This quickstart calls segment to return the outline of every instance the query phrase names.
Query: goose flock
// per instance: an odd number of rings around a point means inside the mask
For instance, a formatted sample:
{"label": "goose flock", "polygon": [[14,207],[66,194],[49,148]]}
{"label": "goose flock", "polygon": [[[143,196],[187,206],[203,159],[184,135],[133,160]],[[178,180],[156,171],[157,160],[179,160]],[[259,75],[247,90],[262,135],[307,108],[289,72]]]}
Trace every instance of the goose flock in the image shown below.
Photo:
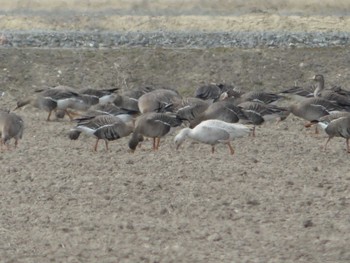
{"label": "goose flock", "polygon": [[[221,143],[227,145],[230,154],[234,154],[234,149],[231,143],[235,139],[250,135],[255,136],[255,127],[269,121],[282,121],[292,114],[306,121],[305,127],[315,126],[315,134],[320,127],[328,136],[324,149],[332,138],[341,137],[346,139],[346,149],[350,154],[350,91],[337,87],[326,88],[323,75],[316,75],[312,78],[315,83],[315,89],[294,87],[275,93],[263,91],[257,91],[243,92],[236,90],[233,86],[224,84],[212,84],[200,86],[196,89],[193,97],[182,97],[176,90],[147,87],[137,88],[121,93],[116,88],[100,90],[90,89],[77,90],[66,86],[60,86],[36,91],[31,97],[18,101],[14,111],[0,110],[1,149],[9,147],[9,141],[13,138],[17,148],[18,142],[22,137],[24,128],[23,119],[15,112],[26,105],[33,106],[48,113],[46,120],[51,121],[54,112],[56,118],[62,119],[67,115],[73,125],[68,133],[69,140],[77,140],[82,133],[97,139],[92,149],[97,152],[99,140],[103,140],[108,151],[108,141],[113,141],[125,137],[129,137],[128,145],[130,152],[134,152],[140,143],[149,137],[153,142],[152,150],[159,150],[161,138],[168,134],[171,130],[176,129],[177,133],[174,138],[174,144],[178,150],[187,138],[206,144],[211,145],[211,152],[215,153],[215,145]],[[278,106],[280,101],[287,101],[289,106]]]}

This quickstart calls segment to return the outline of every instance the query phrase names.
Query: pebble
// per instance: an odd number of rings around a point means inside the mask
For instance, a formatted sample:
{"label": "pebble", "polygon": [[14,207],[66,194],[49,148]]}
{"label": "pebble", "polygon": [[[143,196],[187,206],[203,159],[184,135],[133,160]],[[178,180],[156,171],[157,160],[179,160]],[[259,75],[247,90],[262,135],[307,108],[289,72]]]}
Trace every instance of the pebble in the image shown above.
{"label": "pebble", "polygon": [[[3,33],[8,41],[1,46],[6,47],[14,47],[69,48],[86,48],[91,49],[129,47],[152,47],[185,48],[193,48],[238,47],[242,48],[277,47],[321,47],[350,46],[350,32],[281,32],[277,31],[265,32],[165,32],[161,31],[151,32],[129,32],[125,33],[117,32],[96,31],[88,32],[58,32],[33,30],[31,31],[7,31]],[[300,66],[304,66],[303,62]]]}

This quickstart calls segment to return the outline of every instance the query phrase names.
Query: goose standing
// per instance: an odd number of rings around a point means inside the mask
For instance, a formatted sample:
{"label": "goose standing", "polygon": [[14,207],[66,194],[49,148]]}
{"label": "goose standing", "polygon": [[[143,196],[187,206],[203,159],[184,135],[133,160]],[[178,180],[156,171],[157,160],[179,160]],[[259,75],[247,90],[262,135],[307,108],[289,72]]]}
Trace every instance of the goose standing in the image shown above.
{"label": "goose standing", "polygon": [[319,124],[325,131],[328,135],[329,136],[324,147],[325,151],[327,146],[327,145],[332,138],[337,137],[341,137],[346,139],[346,144],[347,152],[350,153],[350,147],[349,143],[350,135],[350,118],[348,115],[347,117],[343,117],[335,119],[330,122],[324,121],[319,122]]}
{"label": "goose standing", "polygon": [[141,96],[138,100],[138,106],[141,113],[154,112],[161,112],[170,111],[170,107],[171,109],[176,104],[181,102],[182,98],[179,94],[179,93],[173,90],[163,89],[158,89],[153,91],[152,91],[145,94]]}
{"label": "goose standing", "polygon": [[17,147],[19,139],[22,139],[24,127],[24,123],[22,118],[16,114],[15,113],[6,111],[0,110],[0,124],[1,142],[0,144],[2,149],[2,146],[7,144],[8,147],[8,141],[13,138],[15,139],[15,148]]}
{"label": "goose standing", "polygon": [[314,97],[320,97],[334,102],[345,109],[348,110],[350,109],[350,99],[347,95],[342,95],[331,89],[325,89],[324,79],[323,75],[319,74],[313,77],[313,79],[316,83],[316,88],[314,91]]}
{"label": "goose standing", "polygon": [[194,128],[197,125],[203,121],[211,119],[216,119],[231,123],[235,123],[241,120],[248,120],[246,115],[244,113],[239,107],[235,106],[231,99],[225,99],[227,100],[219,101],[215,102],[208,107],[205,111],[200,114],[194,119],[190,122],[190,128]]}
{"label": "goose standing", "polygon": [[260,125],[271,120],[277,120],[278,122],[283,120],[287,118],[289,114],[290,113],[288,109],[270,104],[266,104],[259,102],[252,101],[248,101],[246,102],[241,103],[237,106],[242,109],[244,113],[254,126],[253,129],[253,136],[255,136],[255,126]]}
{"label": "goose standing", "polygon": [[132,123],[126,123],[121,119],[115,116],[107,115],[99,115],[99,116],[83,119],[79,119],[77,126],[72,129],[68,134],[70,139],[74,140],[78,139],[80,133],[84,133],[88,135],[88,136],[92,136],[96,137],[96,142],[93,149],[97,152],[98,143],[101,139],[105,141],[106,150],[108,150],[108,142],[127,136],[133,131],[133,127]]}
{"label": "goose standing", "polygon": [[229,123],[219,120],[207,120],[202,122],[192,129],[190,128],[184,128],[175,136],[174,140],[177,150],[185,140],[188,137],[192,139],[212,146],[212,153],[216,152],[215,151],[215,145],[219,143],[223,143],[227,145],[230,151],[230,155],[234,155],[234,150],[231,144],[231,141],[249,134],[252,130],[252,129],[242,124],[233,123]]}
{"label": "goose standing", "polygon": [[72,119],[72,117],[67,109],[71,104],[73,99],[74,100],[80,95],[74,92],[63,89],[59,89],[51,88],[53,89],[48,89],[37,93],[36,96],[31,97],[27,99],[21,100],[18,101],[15,110],[24,106],[30,104],[35,107],[49,112],[48,114],[47,121],[50,121],[50,118],[53,111],[62,110]]}
{"label": "goose standing", "polygon": [[129,141],[129,147],[133,153],[140,141],[144,137],[148,137],[153,139],[153,150],[158,150],[160,143],[160,139],[168,133],[172,127],[176,127],[181,125],[182,121],[174,114],[163,113],[159,113],[149,112],[151,113],[146,113],[137,118],[134,131],[130,140]]}
{"label": "goose standing", "polygon": [[[320,98],[308,98],[301,102],[292,104],[288,108],[290,112],[296,116],[301,118],[310,122],[314,122],[318,120],[322,117],[330,114],[331,112],[336,111],[341,111],[344,109],[341,107],[328,100]],[[315,128],[315,133],[319,133],[316,125]]]}

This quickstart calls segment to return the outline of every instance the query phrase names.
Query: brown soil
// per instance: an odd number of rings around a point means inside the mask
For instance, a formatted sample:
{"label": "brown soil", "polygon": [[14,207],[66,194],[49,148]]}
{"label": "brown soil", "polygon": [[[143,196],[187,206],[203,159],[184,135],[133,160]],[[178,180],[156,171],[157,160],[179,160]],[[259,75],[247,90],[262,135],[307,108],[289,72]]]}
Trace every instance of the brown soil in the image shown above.
{"label": "brown soil", "polygon": [[[225,145],[219,145],[215,154],[210,154],[210,146],[187,141],[177,152],[174,148],[173,138],[177,131],[165,137],[158,152],[151,151],[151,142],[147,141],[133,154],[128,153],[127,138],[110,143],[110,150],[106,151],[102,142],[97,153],[91,151],[95,140],[84,136],[77,141],[70,141],[66,135],[73,124],[66,120],[46,122],[46,113],[29,106],[17,112],[24,118],[26,130],[18,148],[0,153],[0,202],[0,258],[2,262],[318,262],[350,262],[350,219],[349,156],[345,150],[345,140],[337,138],[332,140],[327,151],[321,149],[327,139],[323,133],[317,136],[303,127],[303,121],[292,116],[280,124],[269,123],[257,129],[257,136],[240,139],[234,142],[235,155],[231,157]],[[244,90],[261,89],[275,91],[298,84],[311,85],[310,77],[316,73],[324,73],[327,85],[340,85],[346,89],[350,85],[349,52],[345,48],[309,49],[269,49],[251,50],[218,48],[201,50],[162,49],[78,50],[12,49],[0,49],[0,89],[6,93],[0,100],[0,107],[14,109],[17,99],[30,95],[35,89],[62,84],[78,88],[90,86],[96,88],[116,86],[123,90],[144,85],[175,87],[185,96],[191,95],[194,89],[203,83],[220,82],[234,84]]]}

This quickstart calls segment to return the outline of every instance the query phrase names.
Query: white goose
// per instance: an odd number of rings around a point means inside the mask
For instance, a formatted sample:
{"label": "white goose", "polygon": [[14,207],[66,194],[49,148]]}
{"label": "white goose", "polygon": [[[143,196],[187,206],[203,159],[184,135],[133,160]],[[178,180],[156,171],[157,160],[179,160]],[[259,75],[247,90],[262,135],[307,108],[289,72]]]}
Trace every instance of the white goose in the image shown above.
{"label": "white goose", "polygon": [[227,144],[229,148],[231,156],[235,153],[231,143],[234,139],[242,137],[252,132],[252,128],[246,126],[242,124],[234,123],[229,123],[219,120],[207,120],[202,122],[192,129],[190,128],[184,128],[175,136],[174,140],[177,150],[187,137],[197,141],[203,143],[212,145],[212,153],[216,152],[215,151],[215,145],[219,143]]}

